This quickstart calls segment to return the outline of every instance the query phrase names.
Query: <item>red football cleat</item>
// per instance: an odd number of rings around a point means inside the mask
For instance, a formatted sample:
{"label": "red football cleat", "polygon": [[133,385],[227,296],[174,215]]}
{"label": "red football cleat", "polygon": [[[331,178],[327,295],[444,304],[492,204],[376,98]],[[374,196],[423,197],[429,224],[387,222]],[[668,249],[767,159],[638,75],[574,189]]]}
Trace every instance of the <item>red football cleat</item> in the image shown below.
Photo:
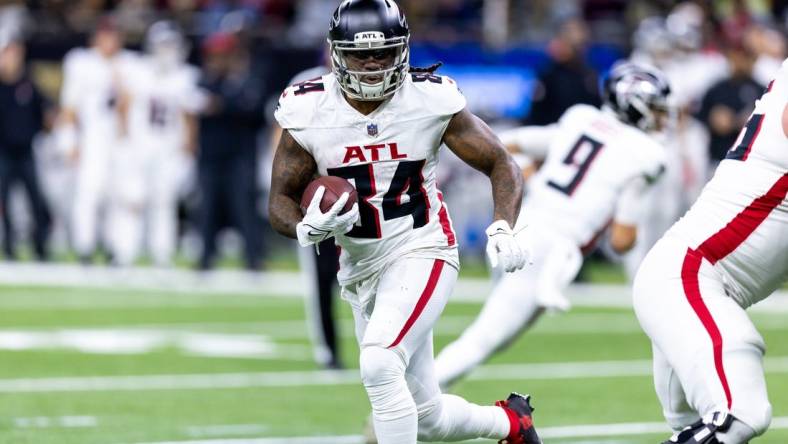
{"label": "red football cleat", "polygon": [[497,401],[495,405],[503,408],[509,418],[511,426],[510,432],[508,437],[499,441],[499,444],[541,444],[541,441],[537,434],[533,424],[532,415],[533,409],[530,403],[530,395],[523,395],[513,392],[505,401]]}

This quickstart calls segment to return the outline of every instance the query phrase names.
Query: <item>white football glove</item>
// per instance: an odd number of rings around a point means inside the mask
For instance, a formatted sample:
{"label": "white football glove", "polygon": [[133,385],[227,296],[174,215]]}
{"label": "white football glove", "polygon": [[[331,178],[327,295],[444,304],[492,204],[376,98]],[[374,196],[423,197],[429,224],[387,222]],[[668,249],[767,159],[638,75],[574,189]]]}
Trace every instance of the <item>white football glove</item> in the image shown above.
{"label": "white football glove", "polygon": [[503,220],[497,220],[490,225],[485,231],[488,237],[488,241],[486,251],[491,267],[496,268],[499,264],[505,272],[511,272],[523,268],[527,261],[530,255],[528,251],[522,247],[515,237],[515,234],[507,222]]}
{"label": "white football glove", "polygon": [[296,228],[298,241],[301,246],[306,246],[318,243],[337,234],[343,234],[350,231],[359,217],[358,205],[354,204],[352,208],[346,213],[341,215],[339,213],[345,205],[349,197],[349,193],[343,193],[330,209],[325,214],[320,210],[320,206],[326,187],[320,186],[316,191],[301,222],[298,223]]}

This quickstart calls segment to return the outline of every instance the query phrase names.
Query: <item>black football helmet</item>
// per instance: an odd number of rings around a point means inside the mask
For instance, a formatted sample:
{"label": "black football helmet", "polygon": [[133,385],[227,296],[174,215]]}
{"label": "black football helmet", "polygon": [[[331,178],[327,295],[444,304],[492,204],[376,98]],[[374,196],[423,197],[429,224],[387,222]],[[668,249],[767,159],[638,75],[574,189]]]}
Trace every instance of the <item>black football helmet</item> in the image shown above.
{"label": "black football helmet", "polygon": [[[335,10],[330,24],[328,41],[330,45],[332,70],[341,88],[348,97],[358,100],[373,101],[381,100],[395,93],[403,84],[409,69],[409,28],[404,14],[393,0],[345,0]],[[371,57],[382,64],[380,69],[372,70],[364,70],[359,63],[352,62]]]}
{"label": "black football helmet", "polygon": [[652,67],[626,62],[614,66],[606,77],[602,80],[601,93],[604,108],[611,110],[621,121],[634,126],[644,131],[653,131],[661,128],[661,117],[672,117],[672,111],[668,99],[671,91],[669,83],[665,75],[657,69]]}

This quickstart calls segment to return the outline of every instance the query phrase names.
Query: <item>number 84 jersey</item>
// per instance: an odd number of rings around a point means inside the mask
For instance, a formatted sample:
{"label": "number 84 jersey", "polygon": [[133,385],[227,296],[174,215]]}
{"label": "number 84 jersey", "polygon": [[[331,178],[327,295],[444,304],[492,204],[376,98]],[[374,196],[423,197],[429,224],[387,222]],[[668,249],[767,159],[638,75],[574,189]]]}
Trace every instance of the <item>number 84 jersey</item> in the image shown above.
{"label": "number 84 jersey", "polygon": [[291,86],[283,92],[275,114],[277,121],[315,159],[319,174],[343,177],[353,184],[358,192],[360,217],[354,228],[347,234],[337,236],[337,243],[342,249],[338,279],[341,285],[347,285],[366,278],[383,269],[395,259],[405,256],[443,259],[458,268],[456,239],[448,212],[436,183],[436,169],[444,132],[454,114],[465,108],[465,100],[454,81],[447,77],[413,72],[398,91],[369,115],[361,114],[346,101],[332,74]]}

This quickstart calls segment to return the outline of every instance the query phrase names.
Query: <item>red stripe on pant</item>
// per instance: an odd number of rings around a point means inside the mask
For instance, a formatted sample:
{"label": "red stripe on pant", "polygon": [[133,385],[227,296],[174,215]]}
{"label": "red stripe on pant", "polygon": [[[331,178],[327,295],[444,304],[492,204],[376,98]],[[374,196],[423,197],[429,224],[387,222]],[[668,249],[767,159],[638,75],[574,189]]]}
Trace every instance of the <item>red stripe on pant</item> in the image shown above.
{"label": "red stripe on pant", "polygon": [[397,346],[408,332],[416,321],[423,311],[435,290],[445,262],[437,258],[434,263],[426,285],[411,314],[395,340],[388,348],[392,348]]}
{"label": "red stripe on pant", "polygon": [[713,358],[717,374],[726,396],[728,410],[732,405],[732,397],[726,375],[724,370],[722,349],[723,345],[722,335],[711,314],[704,302],[699,287],[699,280],[698,275],[703,258],[696,250],[688,249],[683,263],[681,275],[684,290],[686,298],[708,333],[713,345]]}
{"label": "red stripe on pant", "polygon": [[788,173],[786,173],[763,195],[756,199],[739,213],[724,227],[705,241],[695,249],[688,249],[682,267],[681,277],[686,298],[703,325],[712,340],[714,361],[716,370],[727,399],[729,410],[733,402],[723,363],[723,340],[719,329],[702,297],[699,286],[699,270],[704,259],[713,265],[736,250],[768,217],[771,212],[781,204],[788,194]]}

